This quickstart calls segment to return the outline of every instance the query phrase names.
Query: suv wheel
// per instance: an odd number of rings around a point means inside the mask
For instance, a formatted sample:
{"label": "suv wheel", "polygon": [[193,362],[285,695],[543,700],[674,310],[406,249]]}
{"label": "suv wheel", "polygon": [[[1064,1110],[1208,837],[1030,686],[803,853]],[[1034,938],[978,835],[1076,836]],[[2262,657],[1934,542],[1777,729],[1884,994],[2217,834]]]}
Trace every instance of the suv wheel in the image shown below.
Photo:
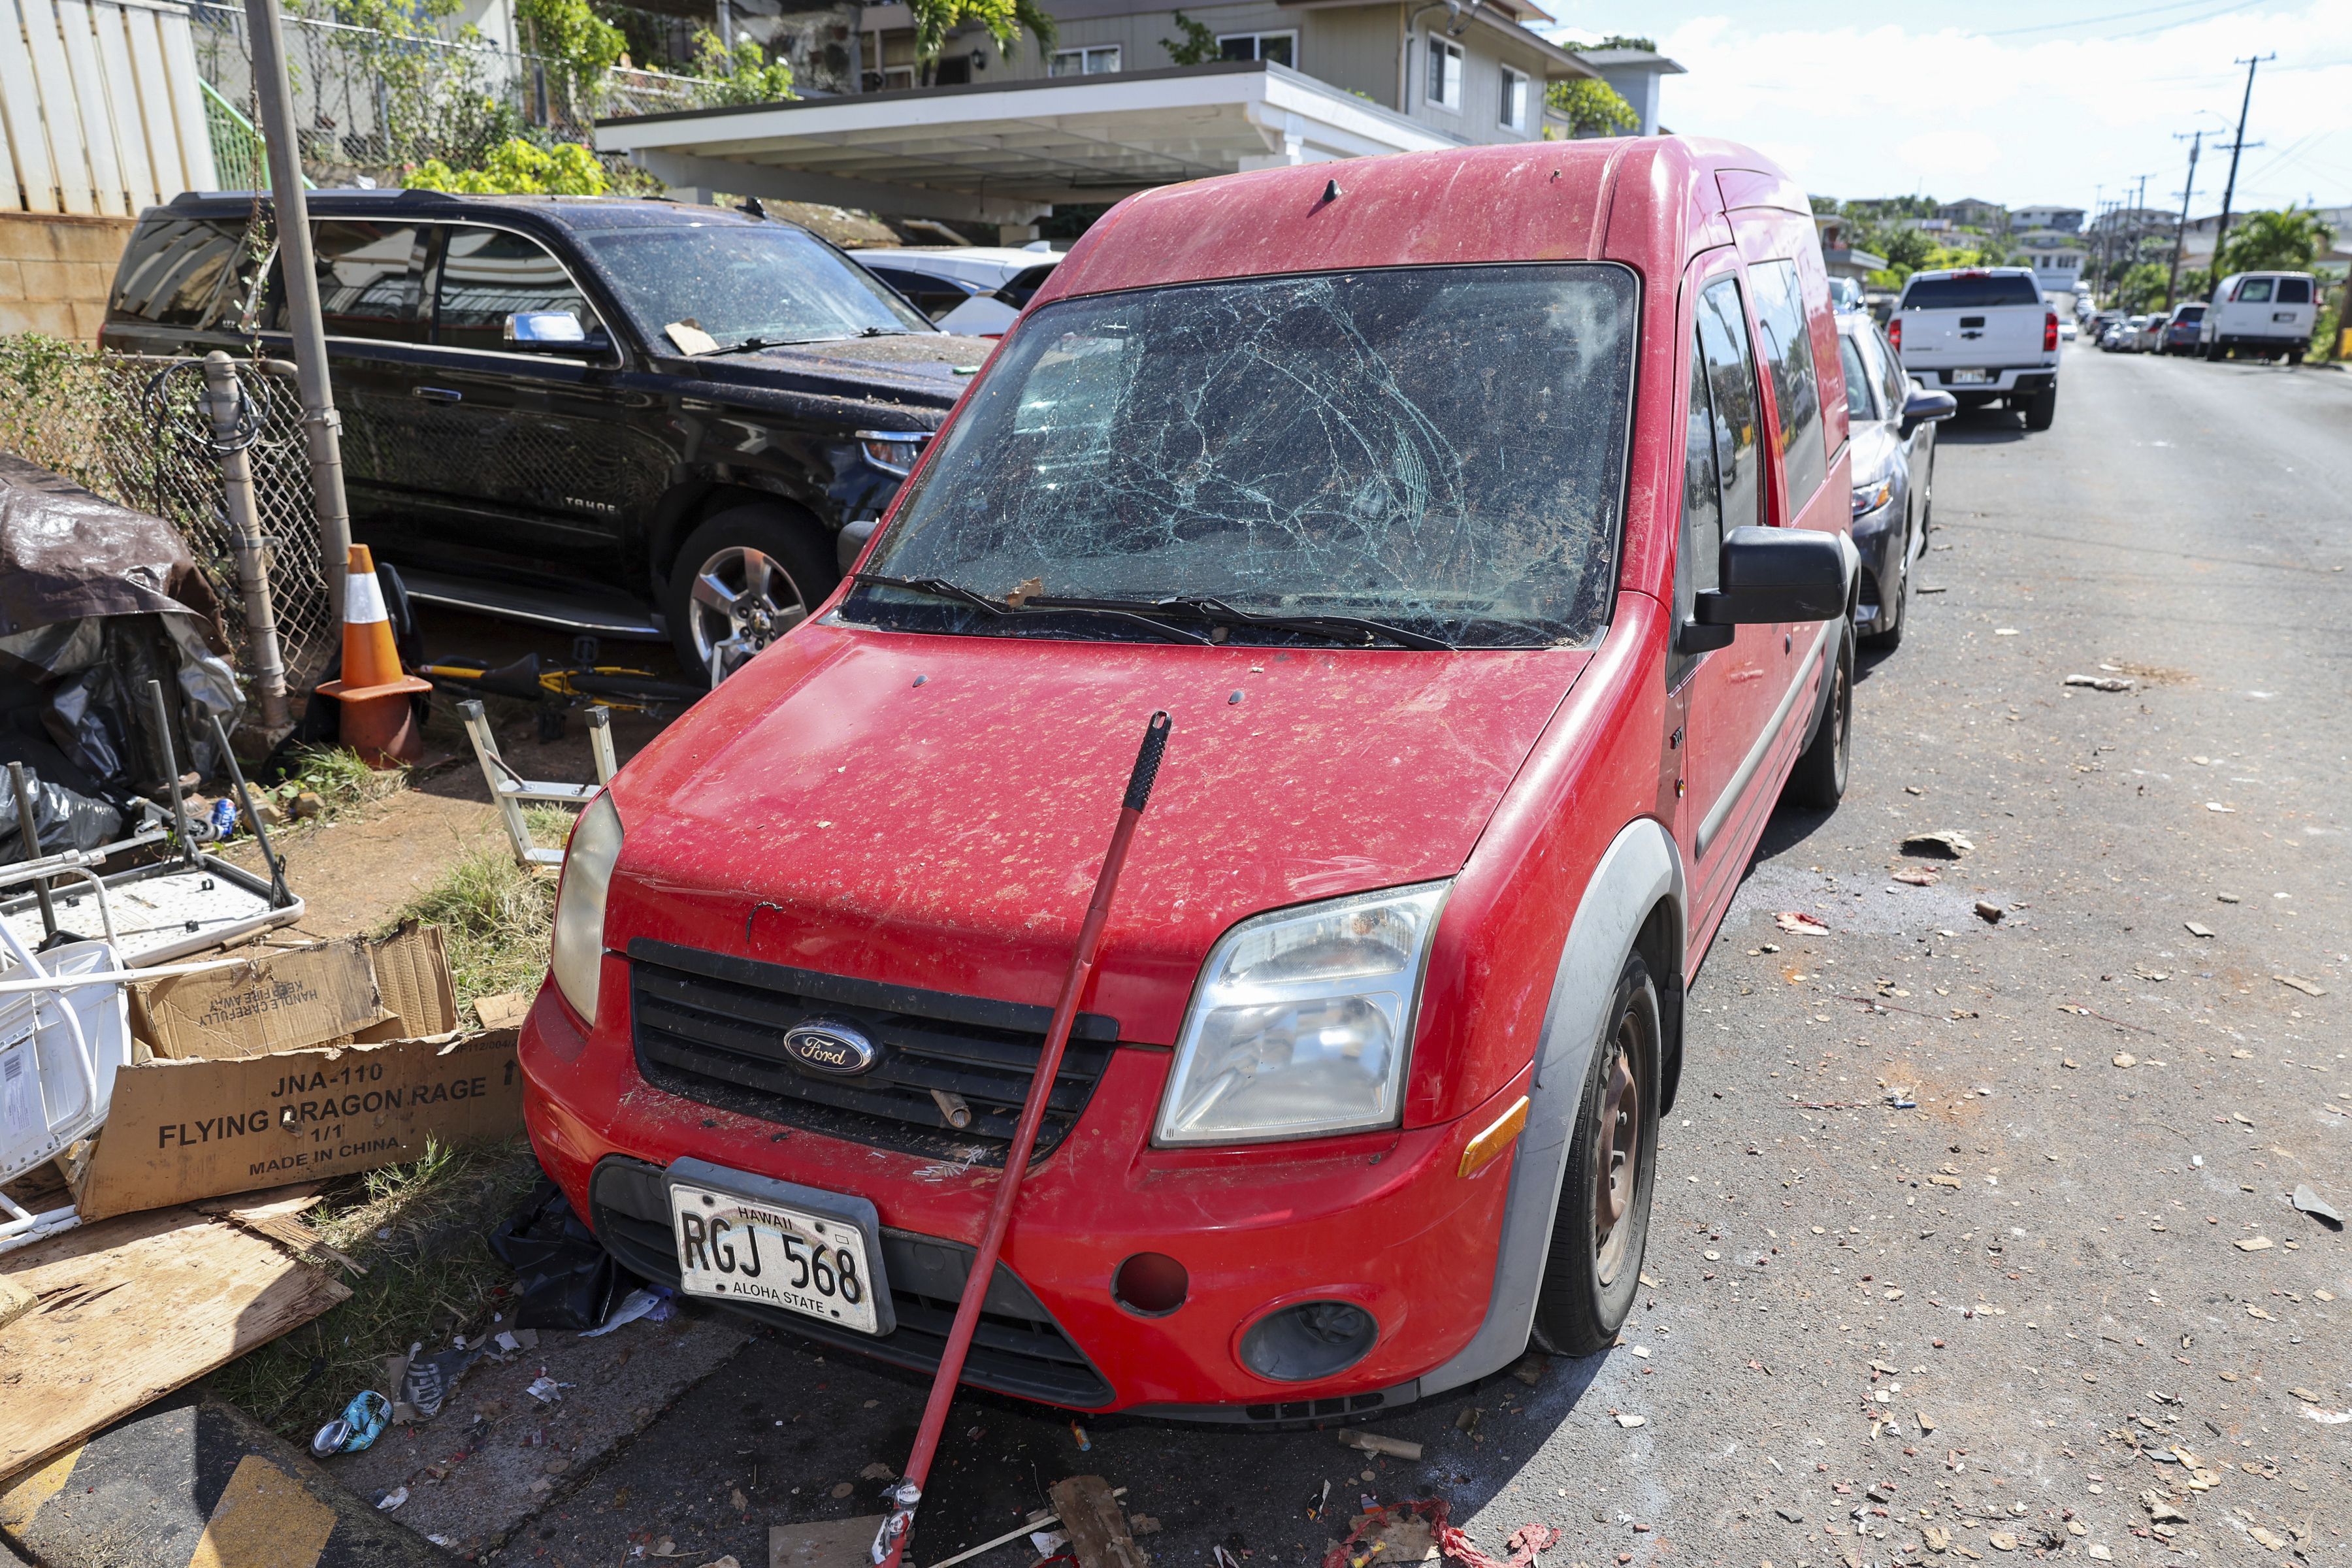
{"label": "suv wheel", "polygon": [[1849,631],[1840,636],[1832,673],[1832,686],[1828,707],[1808,748],[1797,760],[1783,787],[1783,798],[1793,804],[1820,810],[1833,810],[1839,805],[1848,780],[1850,758],[1852,684],[1853,639]]}
{"label": "suv wheel", "polygon": [[803,620],[832,590],[841,574],[815,525],[775,508],[754,504],[730,509],[706,521],[690,534],[673,563],[663,606],[678,658],[688,668],[700,671],[714,686]]}
{"label": "suv wheel", "polygon": [[1657,994],[1642,956],[1629,954],[1607,1014],[1609,1023],[1588,1070],[1558,1203],[1552,1238],[1534,1314],[1532,1340],[1552,1354],[1591,1355],[1611,1342],[1629,1314],[1637,1292],[1651,1208],[1660,1113],[1661,1023]]}

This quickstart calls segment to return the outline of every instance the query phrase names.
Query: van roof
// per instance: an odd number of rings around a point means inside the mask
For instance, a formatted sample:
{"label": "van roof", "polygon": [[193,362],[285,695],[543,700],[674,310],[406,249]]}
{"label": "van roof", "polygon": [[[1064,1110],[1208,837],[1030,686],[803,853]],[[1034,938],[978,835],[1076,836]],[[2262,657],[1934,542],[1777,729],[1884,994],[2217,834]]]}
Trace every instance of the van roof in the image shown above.
{"label": "van roof", "polygon": [[1806,196],[1770,160],[1738,143],[1682,136],[1499,144],[1388,155],[1241,174],[1145,191],[1120,203],[1073,247],[1037,299],[1229,278],[1391,267],[1551,260],[1615,259],[1659,275],[1675,275],[1702,231],[1718,231],[1706,243],[1730,242],[1726,210],[1760,206],[1809,215]]}

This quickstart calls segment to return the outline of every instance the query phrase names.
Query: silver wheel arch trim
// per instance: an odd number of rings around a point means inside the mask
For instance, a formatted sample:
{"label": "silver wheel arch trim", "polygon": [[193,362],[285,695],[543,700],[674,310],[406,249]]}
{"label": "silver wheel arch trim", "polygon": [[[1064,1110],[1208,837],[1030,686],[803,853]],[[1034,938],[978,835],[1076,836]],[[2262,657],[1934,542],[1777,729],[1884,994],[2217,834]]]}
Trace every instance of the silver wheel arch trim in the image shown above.
{"label": "silver wheel arch trim", "polygon": [[1475,1381],[1518,1360],[1528,1348],[1581,1088],[1607,1020],[1605,1015],[1640,927],[1662,899],[1671,902],[1675,931],[1686,931],[1686,889],[1682,858],[1664,826],[1644,817],[1622,828],[1587,882],[1558,966],[1537,1049],[1527,1129],[1514,1152],[1488,1307],[1480,1329],[1461,1352],[1418,1380],[1423,1397]]}

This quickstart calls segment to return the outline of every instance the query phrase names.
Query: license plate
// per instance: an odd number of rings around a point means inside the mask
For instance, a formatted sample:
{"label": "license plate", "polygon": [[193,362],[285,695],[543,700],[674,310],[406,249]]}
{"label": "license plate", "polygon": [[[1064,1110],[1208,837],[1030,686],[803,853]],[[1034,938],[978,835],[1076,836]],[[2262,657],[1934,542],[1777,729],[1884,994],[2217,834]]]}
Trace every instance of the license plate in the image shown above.
{"label": "license plate", "polygon": [[2274,312],[2272,319],[2274,322],[2290,323],[2295,321],[2295,312]]}
{"label": "license plate", "polygon": [[1958,369],[1948,372],[1948,384],[1981,384],[1991,379],[1991,373],[1984,370],[1971,369]]}
{"label": "license plate", "polygon": [[877,1300],[887,1293],[864,1228],[842,1217],[673,1180],[669,1187],[675,1239],[682,1267],[681,1289],[687,1293],[741,1304],[768,1305],[873,1335],[885,1332],[877,1313]]}

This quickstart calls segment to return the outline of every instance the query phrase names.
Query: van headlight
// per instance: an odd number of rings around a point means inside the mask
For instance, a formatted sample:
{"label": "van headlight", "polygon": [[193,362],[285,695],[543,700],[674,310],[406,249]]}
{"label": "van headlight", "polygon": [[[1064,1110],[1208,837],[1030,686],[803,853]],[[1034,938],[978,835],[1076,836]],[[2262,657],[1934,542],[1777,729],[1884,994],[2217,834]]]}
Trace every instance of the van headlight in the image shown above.
{"label": "van headlight", "polygon": [[606,904],[611,876],[624,843],[623,826],[608,789],[584,809],[572,832],[562,875],[551,941],[551,968],[560,990],[574,1010],[593,1027],[596,1018]]}
{"label": "van headlight", "polygon": [[1210,953],[1182,1029],[1154,1135],[1160,1145],[1243,1142],[1332,1134],[1396,1124],[1430,940],[1448,885],[1443,882],[1347,898],[1255,917],[1230,931]]}

